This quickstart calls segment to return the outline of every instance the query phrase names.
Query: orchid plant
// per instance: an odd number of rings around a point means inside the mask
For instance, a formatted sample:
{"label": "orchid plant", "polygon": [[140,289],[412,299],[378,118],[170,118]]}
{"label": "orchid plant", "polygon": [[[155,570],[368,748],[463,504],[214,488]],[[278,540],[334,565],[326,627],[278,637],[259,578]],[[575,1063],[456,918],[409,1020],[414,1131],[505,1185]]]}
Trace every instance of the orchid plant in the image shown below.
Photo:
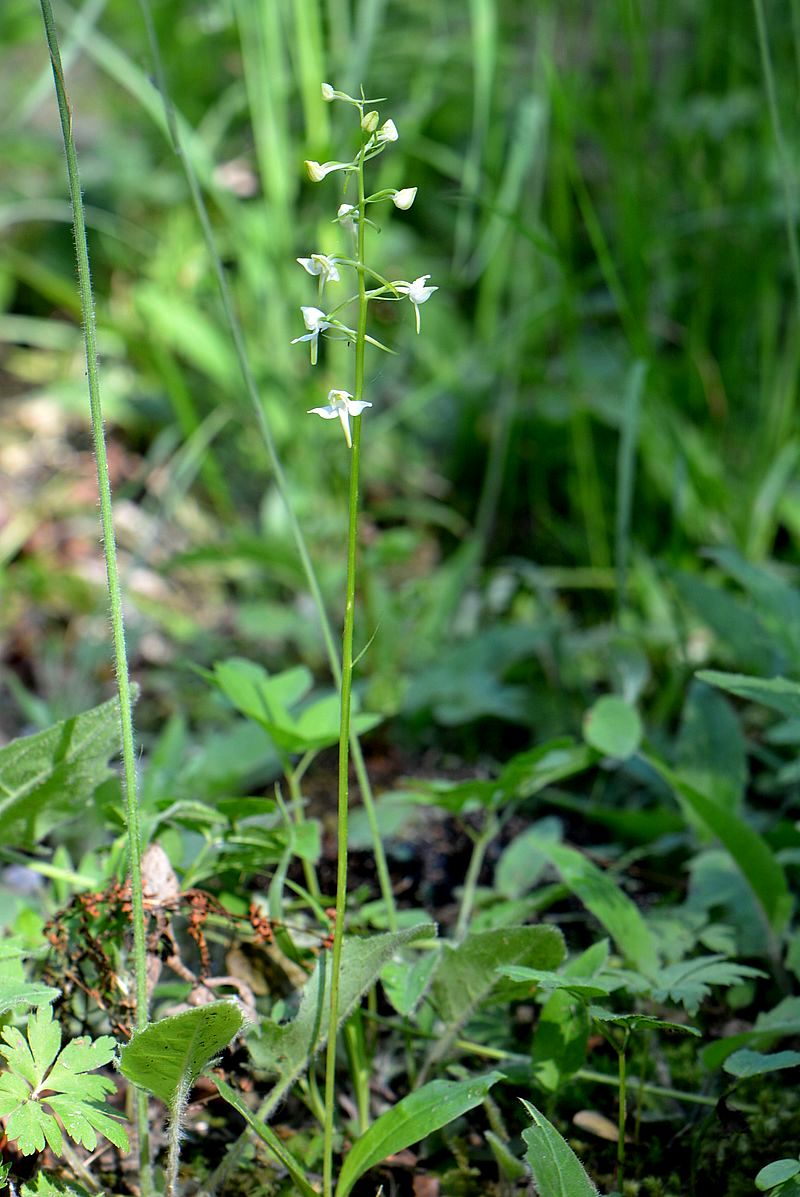
{"label": "orchid plant", "polygon": [[[367,216],[368,206],[390,202],[398,211],[407,211],[416,199],[417,187],[390,188],[367,194],[364,167],[400,137],[393,119],[383,119],[372,105],[380,102],[353,97],[326,84],[321,85],[323,100],[352,105],[359,119],[358,149],[350,161],[305,162],[308,178],[317,184],[336,172],[344,173],[346,183],[352,175],[357,186],[357,203],[340,203],[335,220],[352,242],[352,256],[332,256],[317,252],[296,260],[308,274],[318,279],[320,304],[327,285],[340,284],[343,268],[355,271],[357,292],[326,310],[316,306],[302,306],[301,312],[306,331],[291,343],[309,342],[311,366],[318,364],[320,337],[344,338],[355,344],[353,391],[330,388],[326,403],[308,411],[330,421],[339,419],[350,454],[349,510],[345,617],[343,631],[338,784],[336,917],[332,951],[330,999],[330,1027],[338,1026],[339,992],[347,882],[348,780],[356,573],[356,557],[362,413],[373,405],[365,397],[365,356],[367,343],[385,351],[392,352],[367,333],[369,301],[410,301],[415,311],[416,330],[420,332],[420,308],[438,288],[428,285],[429,273],[413,280],[388,280],[366,263],[366,228],[374,223]],[[334,1129],[336,1036],[328,1036],[324,1102],[323,1197],[331,1197],[333,1190],[333,1137]],[[338,315],[351,304],[357,304],[356,328],[350,328]]]}

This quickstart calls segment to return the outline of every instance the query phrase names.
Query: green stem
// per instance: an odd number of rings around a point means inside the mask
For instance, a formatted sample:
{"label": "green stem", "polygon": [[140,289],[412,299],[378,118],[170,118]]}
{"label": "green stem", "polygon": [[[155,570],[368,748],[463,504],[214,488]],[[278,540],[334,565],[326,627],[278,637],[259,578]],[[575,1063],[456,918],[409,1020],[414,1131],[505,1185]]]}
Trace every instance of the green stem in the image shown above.
{"label": "green stem", "polygon": [[[317,613],[332,674],[337,688],[341,687],[342,669],[332,630],[315,570],[294,507],[268,419],[257,388],[224,267],[220,258],[206,204],[189,155],[184,152],[180,131],[167,89],[159,47],[148,0],[139,0],[152,53],[157,84],[161,95],[172,146],[182,166],[216,279],[226,320],[245,387],[268,458],[278,493],[284,506],[290,530]],[[350,746],[359,789],[370,831],[381,893],[387,908],[387,918],[390,930],[397,930],[397,912],[388,868],[378,825],[374,797],[357,733],[351,731]],[[360,292],[363,288],[364,271],[359,270]]]}
{"label": "green stem", "polygon": [[[86,231],[76,150],[73,135],[72,114],[67,96],[57,36],[50,0],[40,0],[54,80],[66,158],[68,182],[72,207],[76,260],[83,326],[92,432],[97,471],[102,529],[120,713],[128,853],[130,870],[136,994],[136,1028],[142,1031],[148,1024],[148,1002],[146,976],[146,927],[142,891],[141,860],[141,831],[137,795],[136,764],[132,712],[132,697],[125,641],[121,588],[119,579],[113,521],[111,492],[103,425],[96,340],[96,326]],[[138,1131],[141,1191],[144,1197],[152,1193],[146,1095],[141,1094],[138,1103]]]}
{"label": "green stem", "polygon": [[625,1142],[626,1118],[626,1052],[628,1039],[627,1034],[622,1045],[618,1050],[618,1125],[617,1160],[617,1185],[620,1192],[624,1192]]}
{"label": "green stem", "polygon": [[460,943],[466,935],[476,896],[479,877],[487,849],[498,832],[499,822],[495,814],[490,814],[483,829],[474,842],[472,854],[465,877],[460,908],[454,934],[455,942]]}
{"label": "green stem", "polygon": [[[339,999],[339,986],[345,915],[348,854],[349,750],[351,735],[351,701],[353,661],[361,428],[361,418],[356,416],[353,423],[348,515],[347,568],[345,614],[342,641],[342,656],[338,786],[336,919],[332,949],[329,1032],[326,1050],[325,1103],[325,1121],[323,1131],[323,1197],[333,1197],[333,1140],[335,1105],[335,1070]],[[368,303],[363,271],[358,271],[358,296],[359,306],[355,356],[354,400],[361,401],[364,395],[365,354]],[[364,142],[362,141],[357,174],[358,186],[357,259],[362,264],[365,258],[365,233]]]}
{"label": "green stem", "polygon": [[777,100],[774,74],[769,44],[763,0],[753,0],[761,59],[770,117],[778,155],[780,174],[784,192],[784,217],[791,265],[797,300],[800,304],[800,254],[796,230],[797,208],[793,169],[783,132]]}

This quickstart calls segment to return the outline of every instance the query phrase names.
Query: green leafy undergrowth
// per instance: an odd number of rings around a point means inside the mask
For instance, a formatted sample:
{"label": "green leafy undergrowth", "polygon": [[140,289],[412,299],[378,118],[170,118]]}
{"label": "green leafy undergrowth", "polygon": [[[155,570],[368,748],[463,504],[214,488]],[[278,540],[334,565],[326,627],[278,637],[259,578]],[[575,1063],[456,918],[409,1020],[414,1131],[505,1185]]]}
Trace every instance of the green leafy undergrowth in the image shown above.
{"label": "green leafy undergrowth", "polygon": [[115,1091],[115,1084],[107,1077],[93,1074],[95,1070],[111,1062],[115,1054],[114,1040],[108,1035],[92,1041],[85,1037],[74,1039],[61,1048],[61,1030],[48,1004],[40,1007],[28,1020],[26,1038],[17,1027],[8,1026],[3,1029],[0,1053],[5,1059],[6,1067],[0,1074],[0,1116],[4,1119],[8,1138],[16,1143],[24,1156],[43,1150],[46,1143],[57,1156],[63,1153],[63,1131],[77,1143],[91,1151],[96,1148],[98,1131],[123,1152],[129,1150],[127,1135],[118,1116],[105,1105],[107,1095]]}

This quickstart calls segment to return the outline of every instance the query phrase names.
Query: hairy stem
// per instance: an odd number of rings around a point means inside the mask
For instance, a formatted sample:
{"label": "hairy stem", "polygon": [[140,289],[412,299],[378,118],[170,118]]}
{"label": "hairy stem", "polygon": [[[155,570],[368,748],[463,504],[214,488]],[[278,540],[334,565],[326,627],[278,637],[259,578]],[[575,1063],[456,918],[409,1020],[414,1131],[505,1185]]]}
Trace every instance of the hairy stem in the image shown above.
{"label": "hairy stem", "polygon": [[[55,86],[66,159],[68,182],[72,208],[77,271],[82,315],[92,433],[99,492],[102,535],[106,568],[120,714],[128,855],[131,885],[137,1030],[142,1030],[148,1023],[148,1003],[146,979],[146,927],[143,903],[141,867],[142,844],[137,791],[136,766],[132,712],[132,696],[125,640],[121,587],[119,578],[113,520],[111,491],[103,425],[96,340],[96,327],[85,221],[76,150],[73,135],[72,114],[67,95],[57,35],[50,0],[40,0]],[[152,1192],[146,1095],[140,1094],[137,1106],[141,1190],[144,1197]]]}

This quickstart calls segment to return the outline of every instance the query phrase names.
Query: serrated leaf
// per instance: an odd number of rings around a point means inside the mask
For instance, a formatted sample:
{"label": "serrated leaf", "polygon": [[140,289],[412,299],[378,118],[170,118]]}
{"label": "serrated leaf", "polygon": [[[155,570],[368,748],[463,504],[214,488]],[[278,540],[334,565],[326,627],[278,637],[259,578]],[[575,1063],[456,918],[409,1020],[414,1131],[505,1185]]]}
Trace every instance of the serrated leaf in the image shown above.
{"label": "serrated leaf", "polygon": [[120,750],[120,728],[118,703],[115,699],[31,736],[17,739],[0,749],[0,819],[3,829],[4,842],[14,844],[17,849],[32,849],[46,832],[63,820],[76,817],[91,799],[95,789],[110,773],[108,761]]}
{"label": "serrated leaf", "polygon": [[597,1197],[598,1190],[589,1178],[578,1158],[553,1125],[529,1102],[521,1100],[533,1122],[532,1126],[523,1131],[522,1136],[527,1146],[526,1158],[531,1168],[540,1197]]}
{"label": "serrated leaf", "polygon": [[202,1071],[242,1028],[243,1018],[239,1007],[228,1001],[219,1001],[165,1018],[136,1033],[120,1053],[120,1070],[134,1084],[159,1098],[172,1110],[186,1095]]}
{"label": "serrated leaf", "polygon": [[664,968],[658,973],[652,994],[657,1001],[671,1001],[682,1005],[693,1015],[704,998],[708,996],[711,984],[729,986],[739,984],[748,979],[767,975],[760,970],[731,961],[720,955],[712,955],[679,962]]}
{"label": "serrated leaf", "polygon": [[748,1049],[741,1049],[732,1053],[723,1064],[724,1070],[730,1074],[739,1078],[745,1078],[790,1068],[800,1067],[800,1051],[786,1050],[770,1053],[763,1053]]}
{"label": "serrated leaf", "polygon": [[[324,954],[319,957],[313,973],[304,986],[297,1014],[291,1022],[280,1026],[265,1020],[261,1023],[260,1034],[248,1037],[248,1045],[255,1067],[266,1074],[278,1078],[273,1088],[274,1101],[286,1091],[327,1041],[330,1027],[328,983],[330,974],[330,955]],[[435,937],[436,929],[434,924],[422,924],[411,928],[361,939],[346,937],[343,943],[339,1001],[339,1024],[346,1020],[361,997],[378,978],[382,969],[400,947],[415,940]]]}
{"label": "serrated leaf", "polygon": [[358,1139],[344,1161],[336,1189],[336,1197],[348,1197],[354,1185],[370,1168],[453,1121],[482,1102],[493,1085],[503,1078],[503,1073],[495,1072],[463,1081],[433,1081],[412,1092],[379,1117]]}
{"label": "serrated leaf", "polygon": [[5,1057],[7,1070],[0,1074],[0,1113],[7,1118],[6,1131],[9,1139],[16,1140],[23,1155],[42,1150],[46,1141],[55,1153],[63,1154],[63,1142],[60,1127],[50,1110],[59,1115],[68,1136],[92,1151],[97,1145],[97,1130],[122,1151],[129,1150],[127,1136],[116,1115],[101,1106],[105,1096],[116,1088],[109,1077],[91,1075],[93,1070],[109,1062],[114,1056],[114,1040],[106,1035],[94,1043],[87,1038],[72,1040],[61,1050],[61,1032],[50,1005],[40,1007],[27,1021],[27,1042],[17,1027],[4,1027],[0,1053]]}
{"label": "serrated leaf", "polygon": [[104,1192],[99,1192],[90,1195],[87,1190],[73,1181],[67,1183],[60,1178],[48,1175],[45,1171],[40,1171],[32,1182],[25,1182],[20,1189],[21,1197],[104,1197]]}
{"label": "serrated leaf", "polygon": [[6,1118],[6,1134],[9,1140],[15,1142],[23,1155],[30,1155],[42,1151],[46,1143],[56,1155],[62,1155],[64,1146],[61,1131],[54,1116],[35,1100],[27,1100],[22,1103]]}

